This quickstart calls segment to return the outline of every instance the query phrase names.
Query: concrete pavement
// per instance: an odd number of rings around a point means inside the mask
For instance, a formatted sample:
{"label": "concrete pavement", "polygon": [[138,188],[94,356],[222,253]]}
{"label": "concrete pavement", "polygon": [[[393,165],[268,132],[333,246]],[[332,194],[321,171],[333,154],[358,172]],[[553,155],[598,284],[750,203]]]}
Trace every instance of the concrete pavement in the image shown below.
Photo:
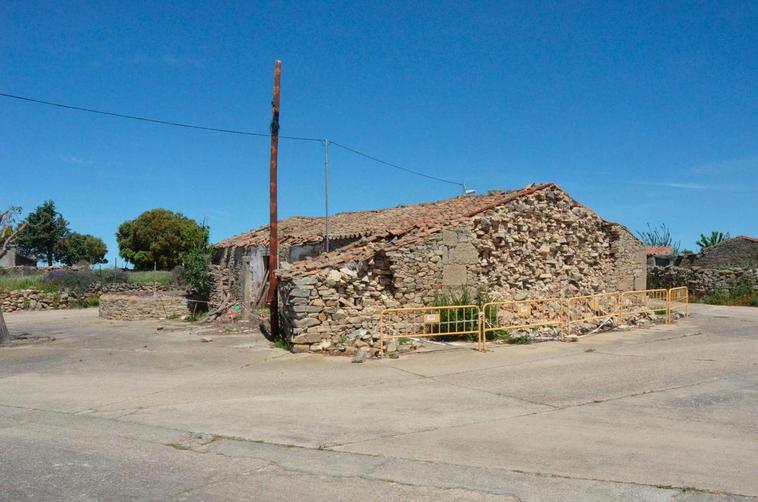
{"label": "concrete pavement", "polygon": [[273,348],[258,335],[234,335],[184,323],[122,323],[97,319],[95,310],[6,314],[11,332],[25,331],[57,338],[54,342],[0,350],[0,500],[121,500],[125,499],[262,500],[741,500],[758,495],[758,309],[695,306],[693,316],[674,325],[585,336],[578,342],[499,347],[485,354],[455,349],[353,365],[348,359],[289,353]]}

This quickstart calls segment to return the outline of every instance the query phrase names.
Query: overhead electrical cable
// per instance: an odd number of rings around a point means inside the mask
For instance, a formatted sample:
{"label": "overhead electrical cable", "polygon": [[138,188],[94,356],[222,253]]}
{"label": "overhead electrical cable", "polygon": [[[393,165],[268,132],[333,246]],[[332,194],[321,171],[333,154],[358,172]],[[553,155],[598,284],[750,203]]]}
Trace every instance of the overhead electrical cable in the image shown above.
{"label": "overhead electrical cable", "polygon": [[[260,137],[270,137],[271,133],[266,133],[206,126],[178,122],[107,111],[59,103],[2,92],[0,92],[0,97],[2,97],[71,110],[119,118],[176,127],[221,133]],[[329,143],[357,155],[386,166],[429,179],[466,188],[463,183],[435,176],[401,166],[381,159],[348,146],[329,140]],[[319,138],[280,135],[279,138],[298,141],[315,142],[324,144],[327,140]]]}

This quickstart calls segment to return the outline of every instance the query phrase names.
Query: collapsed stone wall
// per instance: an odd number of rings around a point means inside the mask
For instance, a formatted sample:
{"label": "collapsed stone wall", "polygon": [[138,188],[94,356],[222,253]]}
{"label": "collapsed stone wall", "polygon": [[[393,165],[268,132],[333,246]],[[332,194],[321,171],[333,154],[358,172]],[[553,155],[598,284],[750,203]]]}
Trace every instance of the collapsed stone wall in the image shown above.
{"label": "collapsed stone wall", "polygon": [[100,297],[99,310],[99,317],[104,319],[119,320],[176,319],[182,318],[190,313],[187,298],[178,294],[141,295],[105,294]]}
{"label": "collapsed stone wall", "polygon": [[430,305],[439,294],[483,287],[494,299],[508,300],[552,296],[564,297],[602,292],[645,288],[646,268],[644,246],[622,226],[606,222],[556,188],[549,188],[514,200],[434,233],[401,238],[397,243],[387,242],[377,244],[373,256],[361,262],[351,262],[337,268],[324,268],[310,275],[282,275],[280,291],[286,330],[297,351],[310,350],[342,351],[360,329],[375,330],[380,311],[389,307]]}
{"label": "collapsed stone wall", "polygon": [[209,265],[209,273],[211,284],[209,295],[209,304],[212,306],[222,305],[225,301],[238,302],[242,302],[242,295],[240,285],[240,274],[239,267],[229,267],[218,265]]}
{"label": "collapsed stone wall", "polygon": [[758,292],[758,267],[752,268],[732,268],[720,269],[698,268],[668,266],[666,267],[652,267],[648,269],[648,282],[651,288],[667,288],[687,286],[690,292],[699,296],[733,288],[744,280],[750,283],[754,290]]}

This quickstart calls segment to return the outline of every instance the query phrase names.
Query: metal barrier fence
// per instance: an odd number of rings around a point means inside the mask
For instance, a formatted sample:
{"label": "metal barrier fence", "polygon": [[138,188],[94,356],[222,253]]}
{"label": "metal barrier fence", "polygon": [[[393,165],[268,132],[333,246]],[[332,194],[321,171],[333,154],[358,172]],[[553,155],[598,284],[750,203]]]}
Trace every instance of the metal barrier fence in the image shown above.
{"label": "metal barrier fence", "polygon": [[621,310],[620,318],[623,322],[623,319],[630,316],[652,314],[657,317],[661,316],[667,324],[669,320],[668,289],[651,289],[645,290],[627,291],[622,293],[620,306]]}
{"label": "metal barrier fence", "polygon": [[550,326],[556,326],[561,327],[565,322],[565,310],[564,301],[560,298],[544,298],[516,301],[491,302],[484,304],[482,308],[483,313],[482,332],[484,343],[487,339],[489,334],[496,334],[516,329],[527,329]]}
{"label": "metal barrier fence", "polygon": [[440,306],[384,309],[380,316],[380,353],[383,354],[385,346],[385,339],[414,338],[421,337],[432,338],[450,336],[465,336],[473,340],[477,340],[479,350],[483,350],[480,309],[479,305],[455,305],[453,306]]}
{"label": "metal barrier fence", "polygon": [[672,288],[668,290],[668,323],[672,322],[671,314],[675,312],[681,312],[684,317],[688,317],[688,302],[689,298],[687,286],[683,287]]}
{"label": "metal barrier fence", "polygon": [[568,335],[571,336],[571,327],[574,323],[605,319],[612,317],[616,317],[619,325],[621,321],[621,297],[622,293],[618,292],[612,293],[602,293],[594,295],[588,295],[573,297],[566,299],[566,330]]}
{"label": "metal barrier fence", "polygon": [[481,308],[476,305],[439,306],[384,309],[380,316],[380,353],[384,353],[385,339],[413,338],[420,337],[432,338],[450,336],[464,336],[478,343],[478,350],[483,351],[488,337],[499,334],[506,335],[509,330],[530,329],[554,326],[564,329],[570,337],[573,324],[615,318],[617,325],[628,317],[649,315],[666,323],[672,322],[672,312],[680,312],[684,316],[688,316],[688,293],[687,286],[669,289],[656,289],[594,294],[565,298],[541,298],[515,301],[486,302]]}

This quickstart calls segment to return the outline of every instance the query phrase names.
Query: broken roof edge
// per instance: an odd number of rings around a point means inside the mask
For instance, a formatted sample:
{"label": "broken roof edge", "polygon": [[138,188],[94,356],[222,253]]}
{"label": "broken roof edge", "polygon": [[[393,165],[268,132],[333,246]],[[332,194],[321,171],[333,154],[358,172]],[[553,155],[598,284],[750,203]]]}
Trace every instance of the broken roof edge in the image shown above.
{"label": "broken roof edge", "polygon": [[[432,209],[462,199],[479,199],[508,196],[531,187],[543,187],[555,184],[549,183],[542,184],[531,184],[526,187],[506,191],[500,190],[491,190],[486,193],[477,195],[459,195],[445,199],[409,204],[402,204],[386,208],[354,211],[345,211],[333,214],[328,219],[338,221],[342,218],[353,216],[366,217],[374,215],[380,215],[389,211],[401,209],[427,208]],[[232,236],[222,240],[213,245],[215,249],[268,247],[268,225],[264,225],[255,229]],[[288,224],[301,222],[305,223],[324,224],[325,216],[300,216],[296,215],[279,221],[279,228],[280,244],[317,244],[324,241],[324,234],[307,236],[293,235],[287,235],[285,228]],[[384,238],[394,235],[403,235],[414,228],[413,226],[403,229],[394,229],[383,231],[375,229],[349,232],[331,231],[328,236],[333,240],[354,239],[378,236]],[[484,209],[477,209],[474,214]]]}
{"label": "broken roof edge", "polygon": [[574,199],[570,194],[553,181],[541,184],[530,184],[524,188],[507,192],[501,192],[503,198],[476,210],[463,215],[447,224],[424,228],[416,226],[410,229],[392,242],[387,242],[384,236],[377,235],[366,237],[336,250],[313,257],[307,258],[294,264],[288,264],[286,270],[281,269],[277,271],[277,276],[286,279],[295,279],[317,274],[325,269],[341,267],[352,261],[360,261],[368,259],[376,253],[388,250],[390,246],[394,249],[405,247],[421,239],[440,232],[449,225],[453,225],[504,204],[546,189],[556,189],[564,195],[576,206],[584,208],[590,211],[607,224],[625,231],[642,246],[645,245],[625,225],[607,220],[599,215],[591,208]]}
{"label": "broken roof edge", "polygon": [[[379,235],[373,235],[328,253],[323,253],[316,257],[310,257],[288,266],[286,270],[277,270],[277,276],[284,278],[293,278],[316,274],[324,268],[333,268],[341,266],[351,261],[359,261],[369,258],[373,253],[382,249],[377,247],[375,243],[386,243],[385,236]],[[429,227],[414,226],[402,234],[395,236],[399,239],[389,244],[398,249],[410,244],[421,238],[440,232],[445,228],[509,202],[549,188],[557,189],[578,205],[583,206],[559,186],[552,182],[540,184],[529,184],[525,188],[499,193],[503,197],[484,206],[468,212],[453,220],[446,223]]]}

